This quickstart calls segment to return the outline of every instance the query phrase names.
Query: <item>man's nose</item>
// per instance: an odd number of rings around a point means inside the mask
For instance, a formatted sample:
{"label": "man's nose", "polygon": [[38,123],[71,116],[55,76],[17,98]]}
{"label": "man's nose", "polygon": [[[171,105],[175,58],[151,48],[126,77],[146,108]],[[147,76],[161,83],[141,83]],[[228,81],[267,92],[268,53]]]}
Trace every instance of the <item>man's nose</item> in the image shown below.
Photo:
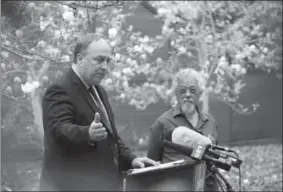
{"label": "man's nose", "polygon": [[101,65],[101,69],[106,70],[108,69],[108,65],[107,61],[103,61],[103,63]]}
{"label": "man's nose", "polygon": [[189,97],[190,99],[191,95],[190,91],[186,91],[185,95],[188,99]]}

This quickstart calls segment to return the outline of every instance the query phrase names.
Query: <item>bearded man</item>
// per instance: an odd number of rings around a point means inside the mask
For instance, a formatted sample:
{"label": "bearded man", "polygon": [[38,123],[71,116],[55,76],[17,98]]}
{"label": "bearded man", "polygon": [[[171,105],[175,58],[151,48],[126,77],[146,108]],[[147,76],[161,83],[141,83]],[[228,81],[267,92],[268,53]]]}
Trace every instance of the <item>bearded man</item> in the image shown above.
{"label": "bearded man", "polygon": [[[172,85],[177,102],[177,104],[169,110],[163,113],[153,124],[150,131],[149,147],[147,156],[152,159],[163,163],[175,161],[180,159],[184,159],[193,164],[197,163],[192,159],[184,155],[163,147],[162,142],[167,138],[166,133],[172,132],[176,128],[182,126],[197,132],[201,133],[211,139],[213,143],[217,143],[217,138],[218,134],[217,129],[216,122],[212,115],[202,111],[201,103],[200,99],[204,90],[203,80],[200,74],[193,69],[186,68],[179,71],[174,77]],[[192,183],[189,182],[187,170],[181,170],[176,174],[169,174],[167,178],[162,178],[162,186],[157,190],[165,190],[188,191],[192,187]],[[207,177],[204,185],[205,191],[216,191],[217,189],[216,180],[211,177]]]}

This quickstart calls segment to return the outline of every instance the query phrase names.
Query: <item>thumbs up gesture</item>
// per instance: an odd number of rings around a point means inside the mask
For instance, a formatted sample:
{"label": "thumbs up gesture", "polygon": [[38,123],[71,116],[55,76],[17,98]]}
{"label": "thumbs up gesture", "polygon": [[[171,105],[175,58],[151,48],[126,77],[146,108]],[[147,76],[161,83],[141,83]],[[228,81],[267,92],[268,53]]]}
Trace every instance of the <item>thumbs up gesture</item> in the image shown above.
{"label": "thumbs up gesture", "polygon": [[103,125],[100,120],[100,115],[99,113],[95,113],[95,116],[93,121],[90,126],[89,131],[90,140],[93,141],[99,141],[107,138],[107,132],[105,127],[103,127]]}

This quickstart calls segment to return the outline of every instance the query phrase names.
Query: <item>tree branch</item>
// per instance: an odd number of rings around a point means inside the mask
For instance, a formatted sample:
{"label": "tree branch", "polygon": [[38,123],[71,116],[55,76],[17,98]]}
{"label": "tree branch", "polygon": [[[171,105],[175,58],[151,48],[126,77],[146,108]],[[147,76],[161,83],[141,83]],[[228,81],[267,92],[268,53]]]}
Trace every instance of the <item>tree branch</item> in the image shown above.
{"label": "tree branch", "polygon": [[73,9],[77,9],[78,7],[81,8],[89,9],[97,11],[103,9],[113,6],[124,6],[126,3],[122,1],[123,2],[117,1],[111,3],[105,4],[99,7],[100,6],[92,6],[78,3],[74,2],[70,3],[66,3],[63,1],[56,1],[58,4],[65,5]]}
{"label": "tree branch", "polygon": [[48,69],[49,67],[49,62],[47,61],[45,61],[41,69],[40,70],[38,76],[37,74],[37,79],[40,79]]}
{"label": "tree branch", "polygon": [[11,70],[13,71],[4,72],[6,73],[2,74],[2,76],[6,76],[16,73],[27,73],[27,71],[21,70]]}
{"label": "tree branch", "polygon": [[235,111],[240,114],[246,115],[250,115],[254,113],[254,111],[252,111],[248,112],[248,111],[246,112],[242,111],[235,106],[219,96],[218,96],[214,94],[213,95],[214,97],[220,101],[226,104],[230,107]]}
{"label": "tree branch", "polygon": [[[40,57],[44,59],[45,60],[49,60],[55,63],[62,65],[70,64],[72,62],[60,62],[53,59],[49,57],[44,56],[38,53],[32,53],[28,51],[13,47],[6,45],[1,45],[2,48],[8,51],[17,55],[22,58],[29,60],[33,60],[42,61],[42,60],[32,57],[30,57],[26,55],[20,54],[22,53],[16,52],[18,51],[28,53],[30,55],[35,55]],[[12,48],[17,50],[17,51],[15,51],[11,49],[10,48]],[[9,48],[7,47],[11,47]]]}
{"label": "tree branch", "polygon": [[[199,55],[198,53],[199,59],[199,64],[202,68],[204,65],[207,57],[206,55],[204,47],[205,47],[203,37],[199,39]],[[204,16],[203,16],[200,28],[200,34],[203,30],[205,22],[205,16]],[[205,15],[205,13],[203,14]]]}
{"label": "tree branch", "polygon": [[14,54],[19,56],[20,57],[24,59],[31,60],[37,60],[39,59],[32,58],[21,54],[17,52],[6,47],[2,45],[1,44],[1,48]]}
{"label": "tree branch", "polygon": [[159,14],[158,13],[157,9],[152,6],[148,3],[150,1],[148,0],[142,0],[144,1],[140,2],[141,5],[150,12],[155,15]]}
{"label": "tree branch", "polygon": [[206,2],[205,2],[208,12],[209,12],[209,16],[211,23],[213,33],[213,37],[215,40],[216,32],[215,23],[213,18],[211,9],[208,3]]}
{"label": "tree branch", "polygon": [[[209,16],[212,28],[213,34],[213,38],[215,42],[216,31],[215,24],[215,23],[213,19],[212,12],[210,7],[208,3],[206,2],[204,3],[208,6],[206,6],[209,13]],[[217,64],[216,62],[214,63],[212,63],[212,65],[211,69],[208,74],[208,79],[209,79]]]}

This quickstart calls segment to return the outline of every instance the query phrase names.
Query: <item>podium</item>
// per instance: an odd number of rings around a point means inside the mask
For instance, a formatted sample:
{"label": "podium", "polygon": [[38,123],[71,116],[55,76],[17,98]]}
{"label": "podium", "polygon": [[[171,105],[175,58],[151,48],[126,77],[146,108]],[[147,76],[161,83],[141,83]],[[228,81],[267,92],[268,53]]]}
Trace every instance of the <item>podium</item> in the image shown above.
{"label": "podium", "polygon": [[123,178],[123,191],[204,191],[206,171],[206,163],[202,161],[192,164],[185,160],[179,160],[171,162],[162,164],[155,166],[138,169],[132,169],[125,172]]}

